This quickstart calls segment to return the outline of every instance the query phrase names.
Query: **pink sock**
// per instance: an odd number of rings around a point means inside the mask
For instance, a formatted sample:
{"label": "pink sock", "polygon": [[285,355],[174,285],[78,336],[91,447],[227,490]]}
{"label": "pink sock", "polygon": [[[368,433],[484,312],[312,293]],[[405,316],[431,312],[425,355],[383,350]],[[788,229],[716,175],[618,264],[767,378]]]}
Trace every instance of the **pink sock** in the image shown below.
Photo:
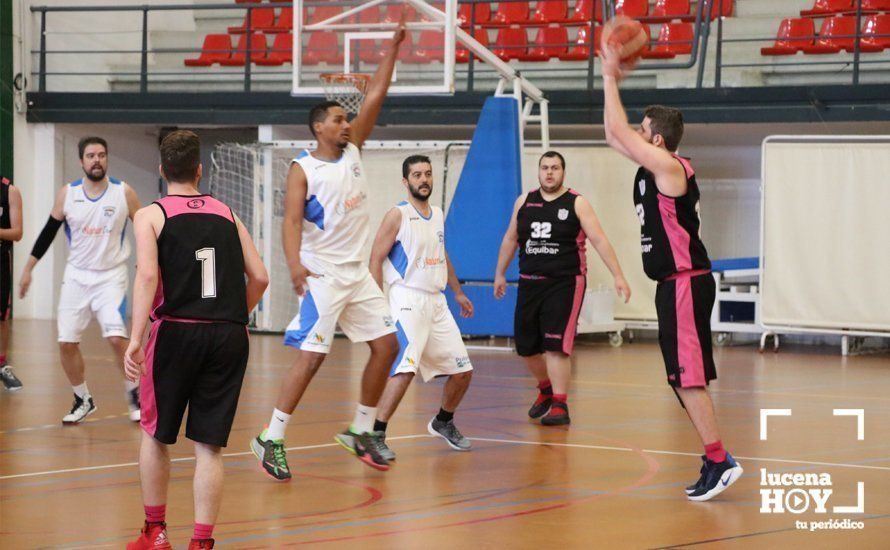
{"label": "pink sock", "polygon": [[144,508],[146,519],[149,523],[158,523],[165,522],[166,509],[166,505],[161,505],[153,506],[145,505]]}
{"label": "pink sock", "polygon": [[713,443],[707,444],[704,446],[707,459],[708,459],[715,463],[719,463],[726,460],[726,452],[723,447],[722,441],[719,440]]}
{"label": "pink sock", "polygon": [[6,363],[6,355],[4,354],[2,355],[0,355],[0,366],[5,365]]}
{"label": "pink sock", "polygon": [[553,394],[553,399],[555,402],[566,403],[567,403],[567,394]]}
{"label": "pink sock", "polygon": [[212,534],[214,526],[206,524],[195,523],[194,528],[193,539],[200,540],[206,540],[212,538]]}

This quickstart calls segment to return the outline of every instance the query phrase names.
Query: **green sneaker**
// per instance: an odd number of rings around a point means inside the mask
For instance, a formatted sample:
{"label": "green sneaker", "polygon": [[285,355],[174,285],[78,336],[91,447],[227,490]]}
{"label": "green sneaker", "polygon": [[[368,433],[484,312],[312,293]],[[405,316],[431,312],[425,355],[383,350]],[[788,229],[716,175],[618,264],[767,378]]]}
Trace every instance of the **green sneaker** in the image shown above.
{"label": "green sneaker", "polygon": [[267,474],[277,481],[289,481],[292,477],[286,459],[286,453],[283,439],[271,440],[265,440],[266,432],[265,428],[261,434],[251,441],[251,450],[260,462],[260,465]]}

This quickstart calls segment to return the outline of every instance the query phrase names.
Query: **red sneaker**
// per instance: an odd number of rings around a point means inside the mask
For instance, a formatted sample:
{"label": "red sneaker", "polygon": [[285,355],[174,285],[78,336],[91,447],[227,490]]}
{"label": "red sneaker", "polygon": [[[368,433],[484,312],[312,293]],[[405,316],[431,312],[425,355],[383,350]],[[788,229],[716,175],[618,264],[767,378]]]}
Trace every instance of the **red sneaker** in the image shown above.
{"label": "red sneaker", "polygon": [[150,523],[146,521],[139,537],[134,541],[127,544],[127,550],[172,550],[173,548],[167,537],[166,528],[166,523]]}
{"label": "red sneaker", "polygon": [[547,415],[541,419],[541,423],[547,426],[566,425],[570,424],[570,419],[567,405],[565,402],[553,401],[552,405]]}
{"label": "red sneaker", "polygon": [[214,539],[191,539],[188,550],[193,550],[212,549],[214,546]]}

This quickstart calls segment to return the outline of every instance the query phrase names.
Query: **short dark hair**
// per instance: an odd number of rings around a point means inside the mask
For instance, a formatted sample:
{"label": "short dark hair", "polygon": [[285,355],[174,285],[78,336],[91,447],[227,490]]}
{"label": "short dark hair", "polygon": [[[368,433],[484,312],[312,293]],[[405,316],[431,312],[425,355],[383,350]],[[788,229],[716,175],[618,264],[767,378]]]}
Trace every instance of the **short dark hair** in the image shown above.
{"label": "short dark hair", "polygon": [[309,127],[312,134],[314,137],[316,134],[314,128],[314,123],[323,121],[326,119],[329,109],[333,107],[339,107],[343,108],[342,104],[336,101],[326,101],[316,105],[311,109],[309,117]]}
{"label": "short dark hair", "polygon": [[422,163],[429,163],[432,167],[432,163],[429,157],[424,155],[411,155],[404,160],[402,166],[402,170],[403,178],[407,180],[410,172],[410,167],[415,164]]}
{"label": "short dark hair", "polygon": [[650,118],[650,126],[652,133],[661,135],[665,143],[666,148],[672,152],[676,151],[683,136],[684,128],[683,116],[681,111],[674,108],[661,105],[649,105],[644,112],[644,117]]}
{"label": "short dark hair", "polygon": [[544,158],[558,158],[564,171],[566,167],[566,163],[564,158],[559,152],[552,150],[546,152],[540,157],[538,165],[540,166],[541,162]]}
{"label": "short dark hair", "polygon": [[87,146],[94,144],[103,145],[107,155],[108,149],[106,140],[100,137],[96,136],[88,136],[80,139],[78,143],[79,158],[82,159],[84,155],[85,150]]}
{"label": "short dark hair", "polygon": [[165,178],[170,182],[194,182],[197,178],[197,173],[200,162],[200,139],[194,132],[186,130],[176,130],[168,134],[163,140],[160,145],[161,168]]}

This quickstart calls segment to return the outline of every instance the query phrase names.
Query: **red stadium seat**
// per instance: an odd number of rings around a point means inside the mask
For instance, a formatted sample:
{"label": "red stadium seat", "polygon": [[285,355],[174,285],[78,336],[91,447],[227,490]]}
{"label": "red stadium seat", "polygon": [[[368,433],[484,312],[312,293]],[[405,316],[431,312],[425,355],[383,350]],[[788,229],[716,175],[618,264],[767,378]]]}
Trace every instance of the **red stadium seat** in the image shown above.
{"label": "red stadium seat", "polygon": [[[722,0],[722,7],[721,4],[721,0],[713,0],[713,6],[711,9],[712,20],[713,20],[720,16],[727,17],[731,17],[733,13],[733,0]],[[703,12],[703,18],[706,13],[707,12]]]}
{"label": "red stadium seat", "polygon": [[857,31],[855,16],[835,16],[824,19],[820,28],[819,35],[814,44],[802,47],[801,49],[804,53],[811,54],[822,54],[837,53],[842,50],[853,51],[855,40],[854,36]]}
{"label": "red stadium seat", "polygon": [[[275,12],[274,8],[257,8],[252,10],[251,31],[260,32],[275,32]],[[228,27],[229,34],[242,34],[246,32],[247,20],[248,15],[245,12],[245,20],[240,26]]]}
{"label": "red stadium seat", "polygon": [[528,53],[518,58],[523,61],[546,61],[552,58],[556,58],[567,53],[568,45],[568,33],[566,27],[561,26],[559,27],[542,27],[538,31],[533,44],[529,49]]}
{"label": "red stadium seat", "polygon": [[268,51],[267,57],[255,61],[256,65],[267,66],[279,66],[288,63],[292,63],[293,55],[293,34],[289,33],[281,33],[276,35],[272,46]]}
{"label": "red stadium seat", "polygon": [[[459,43],[456,48],[456,63],[468,63],[470,56],[470,52]],[[487,48],[489,47],[488,33],[485,29],[477,28],[474,32],[473,37],[484,46]]]}
{"label": "red stadium seat", "polygon": [[[890,0],[862,0],[862,10],[872,12],[872,11],[876,12],[885,11],[890,12]],[[854,5],[854,11],[855,9],[855,3]]]}
{"label": "red stadium seat", "polygon": [[815,30],[813,20],[805,18],[787,18],[781,22],[774,45],[770,47],[761,48],[761,55],[792,55],[802,50],[803,47],[813,45],[815,38]]}
{"label": "red stadium seat", "polygon": [[860,42],[860,50],[864,52],[878,52],[886,49],[890,49],[890,14],[870,15],[866,20],[863,26],[863,37]]}
{"label": "red stadium seat", "polygon": [[[392,4],[387,7],[383,22],[387,22],[391,23],[400,21],[401,14],[404,4]],[[406,21],[410,22],[418,20],[417,10],[411,6],[407,7]],[[377,23],[382,22],[378,20]]]}
{"label": "red stadium seat", "polygon": [[616,0],[615,5],[615,11],[616,15],[623,15],[632,18],[638,18],[647,16],[649,12],[649,5],[648,0]]}
{"label": "red stadium seat", "polygon": [[[281,11],[276,20],[274,32],[280,32],[287,33],[292,31],[293,27],[293,7],[286,7],[281,9]],[[305,16],[304,21],[305,23]]]}
{"label": "red stadium seat", "polygon": [[651,15],[651,20],[660,22],[664,22],[684,18],[689,18],[690,14],[690,0],[656,0]]}
{"label": "red stadium seat", "polygon": [[585,22],[589,23],[594,16],[594,3],[595,5],[595,20],[600,23],[603,21],[602,6],[602,0],[576,0],[573,12],[569,18],[570,21],[575,22]]}
{"label": "red stadium seat", "polygon": [[691,53],[694,39],[693,23],[667,23],[661,26],[658,38],[654,47],[649,51],[643,54],[643,58],[664,59],[674,58],[677,55],[686,55]]}
{"label": "red stadium seat", "polygon": [[[491,5],[487,3],[475,4],[475,24],[478,25],[488,23],[491,19]],[[463,27],[470,26],[472,13],[470,4],[463,4],[459,6],[457,18],[460,26]]]}
{"label": "red stadium seat", "polygon": [[565,0],[538,1],[534,14],[530,17],[533,22],[546,23],[553,23],[566,21],[568,14],[568,2]]}
{"label": "red stadium seat", "polygon": [[804,17],[822,16],[845,12],[853,9],[853,0],[815,0],[815,3],[812,9],[808,10],[801,10],[800,15]]}
{"label": "red stadium seat", "polygon": [[214,64],[230,58],[232,47],[229,35],[225,34],[209,34],[205,36],[201,52],[198,58],[188,59],[183,60],[186,66],[210,66]]}
{"label": "red stadium seat", "polygon": [[[337,6],[322,6],[318,7],[315,7],[313,12],[310,17],[306,18],[309,24],[315,23],[319,23],[342,13],[343,9]],[[345,22],[344,20],[339,22]]]}
{"label": "red stadium seat", "polygon": [[[590,26],[584,26],[579,28],[577,37],[572,47],[564,54],[559,56],[559,59],[565,61],[585,61],[589,59],[590,53]],[[602,26],[594,26],[594,55],[598,55],[600,51],[600,43],[602,31]]]}
{"label": "red stadium seat", "polygon": [[525,55],[527,51],[527,37],[525,28],[507,27],[499,30],[492,50],[495,55],[506,61],[513,59],[518,59]]}
{"label": "red stadium seat", "polygon": [[[246,60],[247,38],[248,35],[242,34],[239,38],[237,46],[230,59],[220,61],[220,65],[227,66],[244,66]],[[254,33],[250,35],[251,61],[255,61],[265,59],[267,55],[267,46],[265,34],[260,33]]]}
{"label": "red stadium seat", "polygon": [[529,15],[529,6],[528,2],[500,2],[498,6],[497,11],[491,19],[492,23],[503,25],[520,24],[528,21]]}
{"label": "red stadium seat", "polygon": [[353,41],[351,44],[352,51],[350,55],[353,55],[356,48],[359,49],[359,58],[361,62],[373,64],[379,64],[386,55],[386,50],[378,40],[360,40],[358,41]]}
{"label": "red stadium seat", "polygon": [[329,31],[327,32],[314,32],[310,33],[307,45],[303,50],[303,56],[302,63],[306,65],[316,65],[320,63],[333,64],[343,64],[343,56],[340,49],[337,36],[334,32]]}
{"label": "red stadium seat", "polygon": [[408,63],[424,63],[432,61],[442,62],[444,59],[444,32],[430,29],[421,31],[417,46],[414,50],[404,61]]}
{"label": "red stadium seat", "polygon": [[358,19],[360,23],[367,24],[372,24],[381,23],[381,12],[379,6],[372,6],[374,7],[367,8],[358,13]]}

